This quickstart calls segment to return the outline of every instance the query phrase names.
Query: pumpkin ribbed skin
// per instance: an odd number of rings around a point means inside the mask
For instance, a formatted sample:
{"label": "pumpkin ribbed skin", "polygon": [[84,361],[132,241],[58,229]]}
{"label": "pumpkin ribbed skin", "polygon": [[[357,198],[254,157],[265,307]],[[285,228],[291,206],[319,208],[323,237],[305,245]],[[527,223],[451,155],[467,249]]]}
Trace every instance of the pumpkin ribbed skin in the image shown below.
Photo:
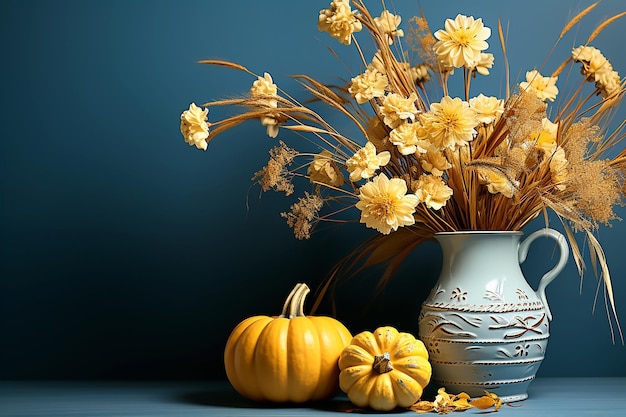
{"label": "pumpkin ribbed skin", "polygon": [[428,359],[428,353],[423,343],[410,334],[399,332],[393,327],[387,326],[378,328],[373,332],[365,331],[355,336],[350,343],[342,352],[339,359],[340,377],[340,388],[345,392],[352,403],[359,407],[370,407],[375,410],[382,411],[390,411],[397,407],[409,407],[420,399],[424,389],[429,382],[432,374],[432,369]]}
{"label": "pumpkin ribbed skin", "polygon": [[[284,317],[255,316],[244,320],[233,330],[226,344],[224,358],[227,377],[234,388],[242,395],[254,401],[287,402],[298,403],[321,400],[330,397],[338,392],[338,359],[342,350],[350,341],[352,336],[345,326],[334,318],[319,316],[304,316],[297,313]],[[300,292],[301,300],[292,292],[286,303],[297,302],[301,308],[309,287],[305,286],[304,297]]]}

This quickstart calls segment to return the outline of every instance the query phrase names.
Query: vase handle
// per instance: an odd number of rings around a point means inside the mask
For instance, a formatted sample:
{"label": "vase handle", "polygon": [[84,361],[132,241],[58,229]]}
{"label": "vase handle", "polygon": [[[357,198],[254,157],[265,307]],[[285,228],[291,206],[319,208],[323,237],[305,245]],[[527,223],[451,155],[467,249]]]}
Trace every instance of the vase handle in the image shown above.
{"label": "vase handle", "polygon": [[537,296],[540,298],[546,309],[547,315],[549,320],[552,321],[552,315],[546,298],[545,291],[547,285],[551,283],[558,274],[563,270],[567,263],[569,254],[569,248],[565,237],[560,233],[555,230],[548,228],[544,228],[534,232],[519,244],[518,254],[519,264],[523,263],[526,259],[530,244],[539,237],[546,237],[554,239],[558,244],[560,251],[560,257],[558,263],[542,277],[536,292]]}

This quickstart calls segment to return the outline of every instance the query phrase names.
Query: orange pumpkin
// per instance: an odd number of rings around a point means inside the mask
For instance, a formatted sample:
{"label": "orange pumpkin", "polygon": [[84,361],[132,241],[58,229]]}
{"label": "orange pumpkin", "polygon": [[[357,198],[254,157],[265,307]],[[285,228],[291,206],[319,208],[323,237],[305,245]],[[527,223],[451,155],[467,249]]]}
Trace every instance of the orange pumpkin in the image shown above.
{"label": "orange pumpkin", "polygon": [[282,313],[279,317],[257,316],[247,318],[234,328],[226,344],[224,358],[227,377],[231,384],[242,395],[254,401],[288,402],[301,403],[329,398],[338,392],[338,358],[344,347],[348,345],[352,337],[350,333],[344,325],[333,318],[321,316],[305,316],[303,312],[304,301],[310,290],[306,284],[298,284],[292,291],[285,302]]}

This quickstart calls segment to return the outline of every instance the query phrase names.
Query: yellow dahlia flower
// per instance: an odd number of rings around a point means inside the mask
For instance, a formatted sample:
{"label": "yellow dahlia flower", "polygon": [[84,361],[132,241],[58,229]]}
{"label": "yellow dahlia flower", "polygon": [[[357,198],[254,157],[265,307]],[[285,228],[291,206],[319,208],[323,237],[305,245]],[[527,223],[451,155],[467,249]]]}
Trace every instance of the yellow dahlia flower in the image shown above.
{"label": "yellow dahlia flower", "polygon": [[445,184],[444,180],[440,177],[431,175],[422,175],[415,185],[414,187],[414,191],[419,203],[423,203],[429,208],[436,210],[438,210],[445,206],[447,202],[453,193],[453,190]]}
{"label": "yellow dahlia flower", "polygon": [[527,91],[533,93],[543,101],[549,100],[553,102],[558,94],[558,89],[556,84],[558,77],[544,77],[536,70],[526,72],[526,81],[519,84],[520,90]]}
{"label": "yellow dahlia flower", "polygon": [[417,99],[417,93],[412,93],[408,98],[396,93],[390,93],[384,97],[380,111],[384,118],[383,120],[385,124],[391,128],[395,128],[405,121],[408,120],[414,121],[417,110],[415,103]]}
{"label": "yellow dahlia flower", "polygon": [[419,123],[410,123],[406,122],[401,124],[390,132],[389,139],[393,145],[397,146],[399,152],[403,155],[409,155],[417,153],[425,153],[429,145],[428,141],[423,139],[419,139],[418,131],[422,128]]}
{"label": "yellow dahlia flower", "polygon": [[458,146],[466,146],[468,142],[472,141],[476,132],[475,128],[478,123],[475,110],[470,107],[469,103],[458,98],[452,98],[447,96],[442,99],[440,103],[432,103],[428,112],[419,115],[420,121],[430,141],[437,149],[442,150],[447,148],[454,149]]}
{"label": "yellow dahlia flower", "polygon": [[444,26],[446,30],[439,30],[433,35],[439,40],[434,44],[434,49],[441,61],[450,62],[454,67],[459,68],[464,66],[468,68],[474,68],[481,59],[481,52],[488,48],[488,43],[485,41],[491,36],[491,29],[484,26],[481,18],[475,19],[471,16],[466,16],[458,14],[454,20],[447,19]]}
{"label": "yellow dahlia flower", "polygon": [[469,100],[469,106],[476,111],[477,122],[488,124],[494,122],[504,111],[504,100],[493,97],[486,96],[481,93],[476,97]]}
{"label": "yellow dahlia flower", "polygon": [[372,180],[363,185],[359,190],[359,202],[355,205],[361,212],[360,222],[371,228],[378,230],[381,234],[389,234],[392,230],[395,231],[400,227],[413,225],[415,221],[413,214],[418,203],[418,198],[412,194],[407,194],[407,187],[406,182],[402,179],[396,178],[388,179],[386,175],[382,173]]}
{"label": "yellow dahlia flower", "polygon": [[448,160],[442,151],[439,150],[434,147],[430,147],[425,154],[420,156],[420,164],[423,169],[428,172],[437,177],[441,177],[446,170],[452,168],[452,164]]}
{"label": "yellow dahlia flower", "polygon": [[391,155],[387,150],[377,154],[376,149],[373,143],[368,141],[365,146],[355,153],[354,156],[346,161],[346,167],[350,175],[350,181],[355,182],[361,179],[365,179],[373,177],[375,173],[381,166],[385,166],[391,160]]}
{"label": "yellow dahlia flower", "polygon": [[382,97],[388,84],[388,79],[386,75],[380,72],[373,67],[369,68],[363,73],[351,79],[351,85],[348,90],[350,94],[354,97],[359,104],[363,104],[376,97]]}

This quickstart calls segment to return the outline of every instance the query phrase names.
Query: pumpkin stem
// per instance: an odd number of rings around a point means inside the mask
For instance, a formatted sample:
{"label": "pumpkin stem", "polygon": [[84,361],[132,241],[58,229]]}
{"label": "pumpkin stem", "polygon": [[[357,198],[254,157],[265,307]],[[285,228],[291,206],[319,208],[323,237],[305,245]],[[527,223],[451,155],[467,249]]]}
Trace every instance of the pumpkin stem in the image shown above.
{"label": "pumpkin stem", "polygon": [[390,360],[390,356],[389,352],[384,352],[383,354],[375,355],[374,362],[372,366],[376,371],[382,374],[392,371],[394,369]]}
{"label": "pumpkin stem", "polygon": [[288,296],[285,302],[280,316],[278,317],[285,318],[292,318],[301,316],[305,316],[304,311],[304,303],[306,297],[310,291],[309,287],[304,283],[298,283],[293,289]]}

